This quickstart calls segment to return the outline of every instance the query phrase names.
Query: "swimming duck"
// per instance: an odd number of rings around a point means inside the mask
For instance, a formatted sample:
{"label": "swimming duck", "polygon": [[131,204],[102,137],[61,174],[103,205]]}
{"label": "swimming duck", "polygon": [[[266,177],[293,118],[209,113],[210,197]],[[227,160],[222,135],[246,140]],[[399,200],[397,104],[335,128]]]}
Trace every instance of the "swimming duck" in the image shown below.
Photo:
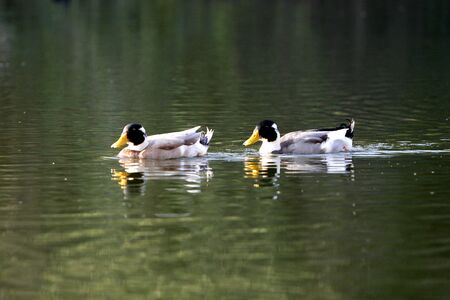
{"label": "swimming duck", "polygon": [[202,132],[197,132],[200,126],[195,127],[182,131],[148,136],[144,128],[141,124],[131,123],[125,126],[120,137],[115,143],[111,145],[111,148],[120,148],[128,144],[128,146],[121,150],[117,157],[122,158],[138,158],[161,159],[169,159],[185,157],[189,157],[204,156],[207,152],[214,130],[207,129],[206,133]]}
{"label": "swimming duck", "polygon": [[347,119],[347,123],[344,123],[334,128],[316,129],[292,132],[288,133],[281,137],[277,124],[270,120],[263,120],[256,126],[251,136],[242,144],[246,147],[259,141],[263,141],[258,153],[263,154],[316,154],[325,153],[346,152],[351,150],[355,123],[353,119]]}

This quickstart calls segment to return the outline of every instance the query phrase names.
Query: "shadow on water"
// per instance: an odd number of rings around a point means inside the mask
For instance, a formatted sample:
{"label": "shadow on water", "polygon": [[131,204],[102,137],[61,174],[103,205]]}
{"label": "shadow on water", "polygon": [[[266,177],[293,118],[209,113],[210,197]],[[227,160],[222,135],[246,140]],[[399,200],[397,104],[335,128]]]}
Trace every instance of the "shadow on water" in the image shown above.
{"label": "shadow on water", "polygon": [[116,181],[122,190],[125,198],[137,195],[144,195],[146,192],[146,183],[150,180],[180,180],[184,182],[185,192],[192,193],[196,193],[200,192],[201,185],[204,181],[209,182],[213,176],[213,172],[208,163],[207,158],[197,158],[195,159],[154,160],[130,159],[120,159],[119,162],[121,169],[111,169],[112,180]]}
{"label": "shadow on water", "polygon": [[347,174],[351,175],[353,172],[352,153],[330,154],[326,155],[290,156],[285,155],[261,156],[254,154],[243,155],[220,153],[222,154],[213,153],[212,156],[192,159],[154,160],[132,159],[122,159],[118,160],[120,167],[111,169],[111,178],[118,183],[126,199],[133,196],[142,196],[146,194],[148,181],[169,180],[184,181],[183,192],[192,193],[200,193],[202,184],[210,182],[213,177],[213,169],[209,166],[210,161],[234,162],[239,161],[244,161],[244,178],[255,180],[254,187],[272,186],[277,187],[283,174],[325,173],[332,174]]}
{"label": "shadow on water", "polygon": [[244,170],[245,178],[253,180],[253,188],[259,188],[270,187],[274,188],[275,192],[272,199],[277,200],[280,193],[280,187],[282,184],[284,176],[292,176],[306,174],[324,173],[329,174],[346,174],[353,177],[352,153],[338,153],[340,154],[316,155],[311,155],[303,156],[299,155],[293,156],[264,156],[250,155],[245,157],[244,162]]}
{"label": "shadow on water", "polygon": [[118,183],[126,199],[133,196],[146,195],[148,182],[169,180],[182,181],[184,185],[169,188],[184,193],[200,193],[202,185],[211,181],[214,174],[209,162],[232,163],[244,162],[243,172],[244,178],[254,180],[253,188],[270,187],[278,189],[285,176],[302,176],[302,174],[339,174],[348,176],[354,180],[355,174],[355,166],[352,160],[367,157],[396,157],[406,155],[427,155],[446,154],[450,153],[450,149],[432,149],[433,145],[412,145],[406,146],[402,142],[398,145],[378,144],[369,145],[364,147],[356,146],[352,152],[344,153],[309,155],[281,155],[261,156],[255,152],[239,153],[232,152],[228,153],[210,153],[206,157],[190,159],[156,160],[124,159],[117,160],[121,168],[111,168],[111,178]]}
{"label": "shadow on water", "polygon": [[251,156],[246,156],[244,161],[245,165],[244,169],[247,178],[261,178],[279,176],[282,170],[286,173],[290,174],[303,173],[351,173],[353,169],[352,158],[352,153],[343,153],[341,154],[315,155],[307,155],[303,156],[299,155],[293,156]]}

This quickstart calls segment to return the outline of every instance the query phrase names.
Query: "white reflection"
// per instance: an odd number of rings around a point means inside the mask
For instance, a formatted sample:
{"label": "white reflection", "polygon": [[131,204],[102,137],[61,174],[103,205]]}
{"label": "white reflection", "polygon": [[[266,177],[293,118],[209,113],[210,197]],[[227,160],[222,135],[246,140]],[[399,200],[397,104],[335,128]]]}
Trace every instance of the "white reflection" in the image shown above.
{"label": "white reflection", "polygon": [[[323,173],[334,174],[348,174],[353,177],[353,165],[351,153],[335,153],[337,154],[315,155],[310,155],[282,156],[276,155],[268,156],[250,155],[245,158],[244,163],[244,168],[245,178],[249,178],[254,180],[253,186],[257,188],[265,186],[270,186],[275,187],[277,191],[280,184],[280,179],[282,173],[287,174]],[[276,199],[278,194],[273,197]]]}
{"label": "white reflection", "polygon": [[329,154],[317,156],[292,156],[286,157],[283,161],[283,166],[287,173],[339,173],[343,174],[348,173],[353,173],[352,153],[337,153],[335,154]]}
{"label": "white reflection", "polygon": [[[276,155],[272,156],[261,156],[258,155],[254,156],[247,156],[244,161],[244,168],[245,178],[254,179],[253,187],[257,188],[266,186],[270,186],[275,187],[278,192],[280,172],[281,172],[281,157]],[[278,193],[273,196],[274,201],[278,198]]]}
{"label": "white reflection", "polygon": [[146,182],[149,180],[164,180],[168,179],[175,180],[181,180],[185,182],[184,187],[186,192],[191,193],[201,193],[201,184],[204,182],[209,182],[213,176],[213,172],[208,163],[208,159],[204,158],[163,160],[128,159],[120,159],[119,163],[122,168],[121,170],[111,169],[112,180],[116,180],[123,191],[125,198],[131,195],[144,195],[146,191]]}

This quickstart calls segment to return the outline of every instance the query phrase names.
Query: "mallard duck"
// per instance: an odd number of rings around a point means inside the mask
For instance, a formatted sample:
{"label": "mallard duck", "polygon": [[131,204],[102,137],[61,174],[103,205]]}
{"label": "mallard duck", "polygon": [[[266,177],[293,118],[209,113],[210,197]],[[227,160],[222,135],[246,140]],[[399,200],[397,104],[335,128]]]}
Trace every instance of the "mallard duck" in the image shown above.
{"label": "mallard duck", "polygon": [[259,141],[263,141],[258,153],[263,154],[316,154],[325,153],[346,152],[352,150],[352,140],[354,132],[355,121],[347,119],[348,122],[334,128],[316,129],[292,132],[288,133],[281,137],[277,124],[270,120],[266,120],[262,121],[257,125],[252,134],[242,145],[249,146]]}
{"label": "mallard duck", "polygon": [[111,145],[111,148],[120,148],[128,144],[126,148],[122,149],[118,155],[119,158],[138,158],[161,159],[171,159],[185,157],[189,157],[204,156],[207,152],[214,131],[207,128],[206,133],[197,131],[201,126],[194,127],[183,131],[147,136],[145,128],[140,124],[131,123],[125,126],[120,137],[115,143]]}

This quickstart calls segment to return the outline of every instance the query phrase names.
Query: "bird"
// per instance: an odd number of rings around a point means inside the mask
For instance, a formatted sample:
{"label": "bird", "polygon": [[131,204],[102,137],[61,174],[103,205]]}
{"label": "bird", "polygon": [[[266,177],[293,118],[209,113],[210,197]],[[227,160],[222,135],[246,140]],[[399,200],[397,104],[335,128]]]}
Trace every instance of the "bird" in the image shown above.
{"label": "bird", "polygon": [[111,145],[111,148],[121,148],[126,145],[128,145],[117,154],[118,158],[130,158],[155,159],[159,160],[180,158],[185,157],[194,157],[206,155],[214,130],[207,128],[206,132],[197,132],[201,125],[182,131],[159,134],[147,136],[147,132],[141,124],[135,123],[125,125],[119,138],[116,142]]}
{"label": "bird", "polygon": [[256,126],[252,134],[242,145],[249,146],[259,141],[263,141],[259,151],[260,155],[275,154],[320,154],[325,153],[348,152],[352,150],[352,141],[354,133],[355,121],[352,119],[346,119],[347,122],[333,128],[315,129],[300,131],[290,132],[281,137],[277,124],[271,120],[263,120]]}

